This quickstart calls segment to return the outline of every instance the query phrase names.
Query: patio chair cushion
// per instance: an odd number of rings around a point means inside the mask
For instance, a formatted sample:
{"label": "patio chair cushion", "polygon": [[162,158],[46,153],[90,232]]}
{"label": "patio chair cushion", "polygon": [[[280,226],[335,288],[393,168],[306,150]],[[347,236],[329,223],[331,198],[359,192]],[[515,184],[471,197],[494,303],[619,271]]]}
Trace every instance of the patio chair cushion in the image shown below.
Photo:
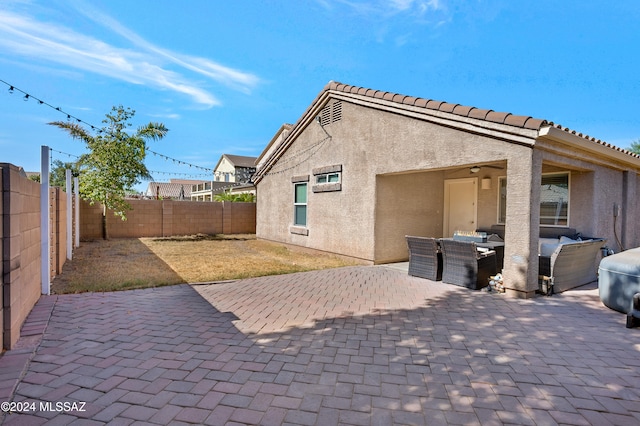
{"label": "patio chair cushion", "polygon": [[[550,257],[555,251],[560,244],[558,239],[554,239],[553,242],[546,242],[540,243],[539,254],[541,256]],[[550,239],[544,239],[547,240],[552,240]]]}

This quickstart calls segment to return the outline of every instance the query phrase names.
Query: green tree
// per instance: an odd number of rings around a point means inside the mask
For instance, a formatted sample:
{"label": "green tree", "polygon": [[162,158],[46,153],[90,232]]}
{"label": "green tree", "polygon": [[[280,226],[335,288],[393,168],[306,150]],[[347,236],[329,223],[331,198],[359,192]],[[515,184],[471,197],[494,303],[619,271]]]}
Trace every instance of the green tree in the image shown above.
{"label": "green tree", "polygon": [[62,188],[66,188],[66,170],[69,169],[72,171],[72,176],[79,176],[79,168],[77,163],[71,162],[63,162],[60,160],[53,160],[53,166],[50,172],[50,177],[49,181],[51,186],[57,186]]}
{"label": "green tree", "polygon": [[255,202],[255,195],[251,193],[242,193],[232,194],[229,190],[219,194],[214,195],[214,201],[223,202],[221,201],[238,202]]}
{"label": "green tree", "polygon": [[106,114],[106,118],[102,121],[105,125],[94,135],[77,123],[60,121],[48,123],[64,130],[74,138],[82,140],[86,145],[88,153],[81,155],[77,163],[80,172],[79,189],[82,198],[89,200],[91,204],[98,202],[103,205],[103,237],[107,239],[106,218],[106,210],[111,210],[123,220],[126,220],[126,213],[131,207],[125,200],[126,193],[142,179],[152,178],[144,163],[146,152],[146,140],[161,140],[169,130],[161,123],[150,123],[137,129],[132,135],[126,131],[131,125],[128,121],[135,115],[135,111],[121,105],[112,108],[111,113]]}
{"label": "green tree", "polygon": [[630,147],[629,150],[639,155],[640,155],[640,138],[635,141],[632,142]]}

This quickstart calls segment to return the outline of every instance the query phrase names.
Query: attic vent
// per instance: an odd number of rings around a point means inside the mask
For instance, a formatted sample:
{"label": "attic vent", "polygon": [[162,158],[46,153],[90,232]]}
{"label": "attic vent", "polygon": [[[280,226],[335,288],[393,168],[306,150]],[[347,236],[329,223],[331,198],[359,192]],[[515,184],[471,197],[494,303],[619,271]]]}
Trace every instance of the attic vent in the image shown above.
{"label": "attic vent", "polygon": [[331,123],[331,105],[328,105],[322,109],[320,115],[320,124],[323,126],[327,125]]}
{"label": "attic vent", "polygon": [[336,122],[340,120],[341,120],[342,110],[342,103],[339,101],[337,101],[332,104],[332,122]]}
{"label": "attic vent", "polygon": [[320,115],[320,124],[323,126],[336,122],[341,120],[342,112],[342,104],[339,100],[333,103],[326,106],[321,110]]}

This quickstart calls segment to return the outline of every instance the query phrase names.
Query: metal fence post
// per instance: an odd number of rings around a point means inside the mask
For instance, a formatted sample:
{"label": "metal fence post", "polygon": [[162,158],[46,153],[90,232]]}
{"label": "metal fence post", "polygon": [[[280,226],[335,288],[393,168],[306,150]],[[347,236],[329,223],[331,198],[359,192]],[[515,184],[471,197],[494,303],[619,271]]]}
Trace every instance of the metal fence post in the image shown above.
{"label": "metal fence post", "polygon": [[50,293],[51,271],[50,266],[50,225],[49,180],[49,162],[50,150],[48,146],[41,146],[41,192],[40,196],[41,218],[41,293],[48,296]]}

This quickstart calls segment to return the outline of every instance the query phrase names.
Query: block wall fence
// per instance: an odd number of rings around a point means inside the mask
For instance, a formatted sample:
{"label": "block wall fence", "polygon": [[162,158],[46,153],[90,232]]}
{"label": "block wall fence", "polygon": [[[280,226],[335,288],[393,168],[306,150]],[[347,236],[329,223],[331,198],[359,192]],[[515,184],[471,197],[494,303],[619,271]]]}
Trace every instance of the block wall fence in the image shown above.
{"label": "block wall fence", "polygon": [[[22,325],[42,293],[41,230],[40,184],[27,178],[19,167],[6,163],[0,163],[0,327],[2,333],[2,350],[11,350],[19,339]],[[256,203],[250,203],[139,200],[129,200],[132,207],[125,222],[108,211],[107,218],[108,238],[162,237],[199,234],[253,234],[256,229]],[[53,187],[49,190],[50,238],[49,266],[51,279],[60,274],[67,258],[67,195],[61,188]],[[81,200],[79,215],[80,240],[102,239],[102,207]],[[73,210],[71,239],[75,241],[75,212]],[[75,210],[75,202],[71,204]]]}
{"label": "block wall fence", "polygon": [[[133,209],[126,213],[127,220],[123,221],[111,212],[106,214],[108,238],[168,237],[172,236],[202,234],[254,234],[256,229],[256,203],[179,201],[171,200],[127,200]],[[98,204],[91,205],[86,201],[80,201],[80,239],[84,241],[102,238],[102,215],[103,207]]]}

